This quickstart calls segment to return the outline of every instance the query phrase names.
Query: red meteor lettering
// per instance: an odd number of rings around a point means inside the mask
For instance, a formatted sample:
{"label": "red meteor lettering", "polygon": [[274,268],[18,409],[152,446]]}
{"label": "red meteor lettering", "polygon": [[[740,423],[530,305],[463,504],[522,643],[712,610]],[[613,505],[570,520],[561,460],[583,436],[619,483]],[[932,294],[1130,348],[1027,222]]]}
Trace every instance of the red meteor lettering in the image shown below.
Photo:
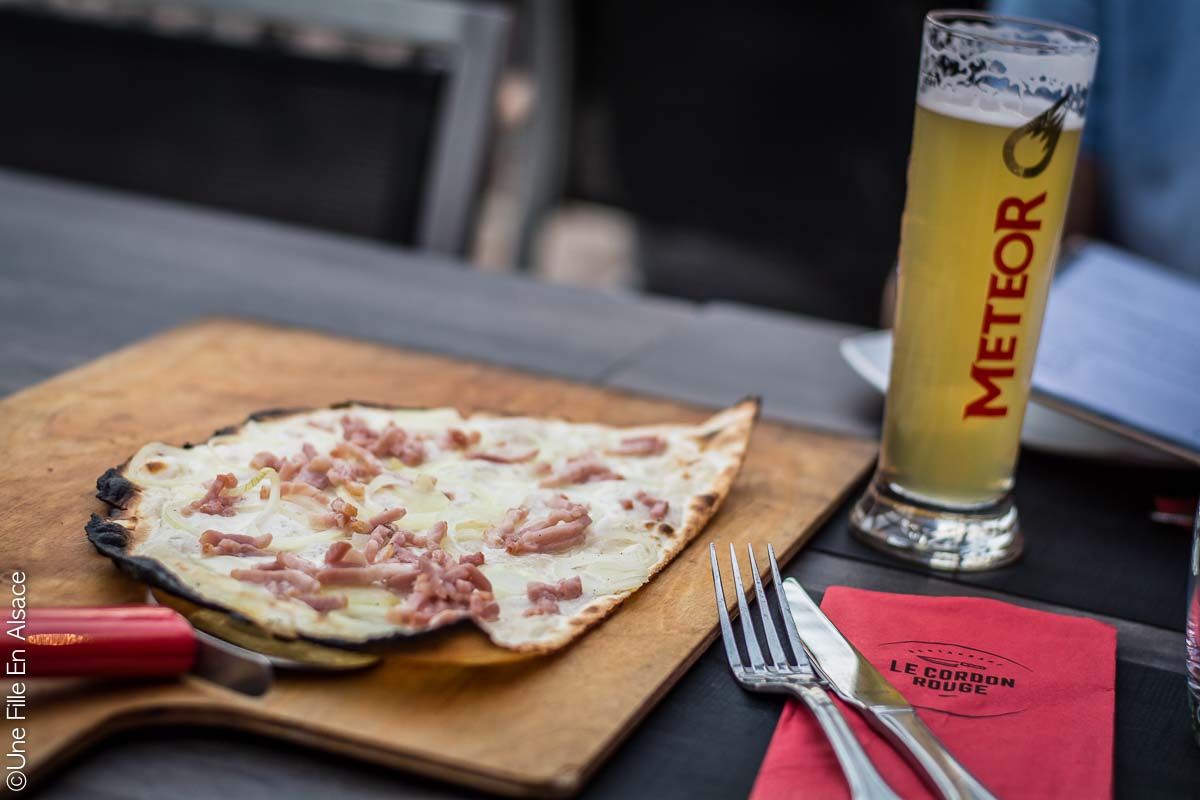
{"label": "red meteor lettering", "polygon": [[1009,409],[1003,401],[1003,389],[996,381],[1014,378],[1018,339],[1015,329],[1022,321],[1023,307],[1006,301],[1020,301],[1024,299],[1028,282],[1027,270],[1035,255],[1035,241],[1026,231],[1039,231],[1043,221],[1030,218],[1031,213],[1046,201],[1046,192],[1026,201],[1014,196],[1001,200],[996,213],[995,232],[1006,232],[996,241],[992,255],[994,271],[989,277],[988,292],[982,317],[979,343],[969,376],[983,391],[982,395],[965,405],[962,417],[1005,417]]}

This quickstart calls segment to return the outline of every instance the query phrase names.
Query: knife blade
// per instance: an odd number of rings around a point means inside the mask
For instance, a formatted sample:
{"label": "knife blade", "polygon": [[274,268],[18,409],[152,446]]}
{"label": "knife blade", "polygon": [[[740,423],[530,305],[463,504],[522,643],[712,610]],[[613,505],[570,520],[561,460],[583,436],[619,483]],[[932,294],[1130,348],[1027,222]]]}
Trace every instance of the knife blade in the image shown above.
{"label": "knife blade", "polygon": [[243,621],[230,614],[203,607],[185,599],[156,589],[149,589],[147,599],[150,604],[169,607],[185,617],[198,633],[202,633],[239,648],[265,656],[274,668],[310,672],[334,672],[358,670],[373,666],[382,659],[379,655],[345,650],[320,645],[301,639],[280,639],[264,631],[251,623]]}
{"label": "knife blade", "polygon": [[786,578],[783,583],[784,593],[801,642],[816,670],[842,700],[859,710],[869,724],[887,738],[921,773],[942,797],[955,799],[994,800],[993,795],[953,757],[919,718],[910,704],[831,622],[794,578]]}

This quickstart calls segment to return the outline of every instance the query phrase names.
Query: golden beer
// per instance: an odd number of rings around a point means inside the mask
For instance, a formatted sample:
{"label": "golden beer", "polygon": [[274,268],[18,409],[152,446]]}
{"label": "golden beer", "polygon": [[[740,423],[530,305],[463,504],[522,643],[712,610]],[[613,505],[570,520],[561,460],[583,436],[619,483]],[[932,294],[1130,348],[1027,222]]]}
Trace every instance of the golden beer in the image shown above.
{"label": "golden beer", "polygon": [[[1018,117],[1004,127],[1003,114],[985,115],[943,106],[937,110],[917,105],[899,260],[900,275],[890,382],[880,468],[882,478],[902,493],[918,500],[953,507],[992,503],[1010,490],[1037,345],[1082,130],[1063,129],[1046,170],[1031,179],[1015,176],[1002,159],[1005,140],[1026,121]],[[993,253],[1005,230],[996,231],[997,204],[1010,197],[1028,200],[1046,195],[1027,217],[1041,226],[1027,231],[1033,244],[1031,262],[1019,273],[1025,280],[1012,281],[994,265]],[[988,390],[972,377],[972,365],[999,359],[978,359],[981,338],[989,339],[990,350],[1013,350],[1011,378],[992,378],[1002,394],[988,406],[1004,409],[1005,414],[964,415],[965,408]],[[1021,285],[1020,296],[987,298],[993,275]],[[1008,242],[1003,255],[1011,269],[1025,258],[1024,240]],[[993,316],[1020,314],[1018,323],[993,323],[984,335],[984,317],[990,302]],[[1037,148],[1037,141],[1024,136],[1017,148]],[[1022,155],[1022,164],[1038,161],[1036,152]]]}
{"label": "golden beer", "polygon": [[941,570],[982,570],[1007,564],[1019,556],[1023,542],[1012,492],[1021,431],[1044,312],[1058,250],[1098,49],[1096,37],[1067,27],[977,13],[948,11],[929,13],[925,21],[906,203],[902,226],[892,360],[879,463],[869,487],[850,512],[852,533],[873,547]]}

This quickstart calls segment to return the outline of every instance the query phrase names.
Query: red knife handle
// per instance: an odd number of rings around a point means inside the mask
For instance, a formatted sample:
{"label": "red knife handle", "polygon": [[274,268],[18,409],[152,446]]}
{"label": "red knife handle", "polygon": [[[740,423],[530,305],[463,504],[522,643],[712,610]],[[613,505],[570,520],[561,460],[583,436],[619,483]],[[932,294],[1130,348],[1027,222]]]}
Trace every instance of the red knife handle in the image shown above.
{"label": "red knife handle", "polygon": [[21,640],[12,635],[1,636],[0,655],[7,655],[9,664],[23,663],[28,677],[68,677],[101,676],[140,677],[175,675],[187,672],[195,662],[198,644],[193,628],[182,615],[170,608],[147,606],[118,606],[89,608],[69,607],[28,609]]}

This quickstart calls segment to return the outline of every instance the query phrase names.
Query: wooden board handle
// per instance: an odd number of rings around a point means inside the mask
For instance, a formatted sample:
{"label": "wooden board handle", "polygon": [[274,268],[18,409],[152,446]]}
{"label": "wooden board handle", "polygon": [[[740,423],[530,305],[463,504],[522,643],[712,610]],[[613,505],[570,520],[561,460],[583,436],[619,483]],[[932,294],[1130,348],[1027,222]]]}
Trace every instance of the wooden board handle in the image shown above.
{"label": "wooden board handle", "polygon": [[103,676],[138,677],[176,675],[189,671],[195,662],[198,643],[192,627],[182,615],[170,608],[143,606],[117,606],[113,607],[72,607],[27,609],[23,641],[12,636],[1,636],[0,654],[10,658],[19,655],[26,661],[28,677],[80,677]]}

